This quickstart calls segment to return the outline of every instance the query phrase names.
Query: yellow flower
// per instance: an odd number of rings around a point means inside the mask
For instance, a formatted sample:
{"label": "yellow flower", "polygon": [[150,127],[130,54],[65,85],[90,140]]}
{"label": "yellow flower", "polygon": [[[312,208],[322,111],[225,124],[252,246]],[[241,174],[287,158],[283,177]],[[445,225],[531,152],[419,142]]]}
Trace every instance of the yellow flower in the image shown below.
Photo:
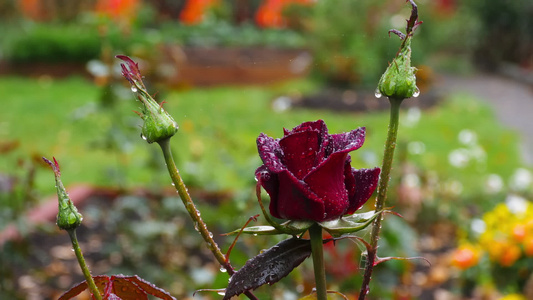
{"label": "yellow flower", "polygon": [[519,294],[510,294],[503,297],[499,298],[499,300],[527,300],[523,295]]}

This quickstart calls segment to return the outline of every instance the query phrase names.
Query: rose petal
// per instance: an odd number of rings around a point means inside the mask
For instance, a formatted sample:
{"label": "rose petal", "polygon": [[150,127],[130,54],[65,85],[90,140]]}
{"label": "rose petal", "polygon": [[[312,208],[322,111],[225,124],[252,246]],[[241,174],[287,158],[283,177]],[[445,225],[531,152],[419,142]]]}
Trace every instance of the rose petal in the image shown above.
{"label": "rose petal", "polygon": [[365,128],[363,127],[358,128],[358,129],[345,133],[330,135],[330,142],[327,151],[326,155],[330,155],[337,152],[350,152],[355,150],[359,148],[363,145],[365,138]]}
{"label": "rose petal", "polygon": [[288,171],[285,170],[278,174],[279,183],[278,198],[276,202],[271,202],[270,207],[270,211],[273,216],[275,211],[275,213],[281,216],[281,218],[292,220],[309,220],[322,221],[324,217],[325,209],[323,201],[314,193],[309,188],[303,181],[299,180]]}
{"label": "rose petal", "polygon": [[322,120],[316,120],[318,121],[305,122],[295,127],[290,131],[284,129],[284,135],[287,136],[287,135],[299,132],[308,131],[318,131],[320,134],[320,136],[326,136],[328,135],[326,123]]}
{"label": "rose petal", "polygon": [[305,177],[304,180],[314,193],[324,200],[326,214],[320,221],[331,219],[342,216],[346,210],[349,204],[348,199],[348,193],[345,186],[345,182],[344,169],[348,154],[347,153],[337,152],[328,157],[327,159]]}
{"label": "rose petal", "polygon": [[309,173],[316,164],[316,157],[319,150],[319,137],[317,131],[303,131],[301,132],[293,133],[283,138],[278,142],[283,152],[283,162],[286,168],[299,179],[303,179],[304,176]]}
{"label": "rose petal", "polygon": [[300,132],[311,131],[316,131],[318,134],[319,147],[315,157],[315,166],[321,163],[324,159],[326,155],[326,151],[327,147],[330,142],[328,131],[327,127],[324,121],[319,119],[319,120],[312,122],[306,122],[299,125],[295,127],[290,131],[284,129],[284,136],[286,136]]}
{"label": "rose petal", "polygon": [[278,198],[279,184],[278,175],[268,170],[268,169],[264,164],[256,170],[255,175],[256,178],[269,195],[270,197],[270,211],[271,215],[277,218],[282,218],[278,213],[276,209],[273,210],[272,207],[278,207]]}
{"label": "rose petal", "polygon": [[354,191],[356,193],[350,194],[349,201],[349,205],[348,209],[345,214],[352,214],[362,206],[371,196],[377,187],[380,172],[380,168],[368,169],[361,169],[357,170],[352,167],[351,172],[353,176],[353,182],[346,182],[347,186],[349,184],[355,188],[348,187],[348,191]]}
{"label": "rose petal", "polygon": [[282,151],[280,146],[279,141],[272,138],[263,133],[261,133],[257,139],[258,152],[264,164],[270,171],[278,173],[279,172],[286,168],[283,164],[281,160],[282,155]]}

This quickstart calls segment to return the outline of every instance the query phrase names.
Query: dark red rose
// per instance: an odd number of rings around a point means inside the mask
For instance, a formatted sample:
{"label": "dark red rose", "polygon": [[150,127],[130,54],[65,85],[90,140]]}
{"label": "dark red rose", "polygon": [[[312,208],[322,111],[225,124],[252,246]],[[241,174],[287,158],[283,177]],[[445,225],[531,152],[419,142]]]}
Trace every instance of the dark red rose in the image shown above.
{"label": "dark red rose", "polygon": [[319,222],[335,219],[345,215],[352,214],[368,200],[376,188],[380,172],[380,168],[356,170],[350,166],[351,159],[348,153],[359,148],[363,145],[365,136],[365,128],[359,128],[350,132],[332,135],[328,134],[327,127],[323,120],[301,124],[290,131],[284,129],[284,137],[280,139],[274,139],[262,133],[257,140],[259,154],[264,164],[256,170],[255,177],[271,197],[270,208],[271,215],[277,218],[292,220],[313,220]]}

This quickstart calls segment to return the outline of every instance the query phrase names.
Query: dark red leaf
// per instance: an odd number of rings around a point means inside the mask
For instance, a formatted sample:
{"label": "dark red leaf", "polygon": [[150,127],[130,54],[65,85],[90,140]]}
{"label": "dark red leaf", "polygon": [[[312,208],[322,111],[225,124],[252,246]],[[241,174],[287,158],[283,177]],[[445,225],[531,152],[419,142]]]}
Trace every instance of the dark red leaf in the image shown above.
{"label": "dark red leaf", "polygon": [[146,293],[132,280],[136,276],[129,276],[125,277],[119,276],[111,276],[111,293],[106,292],[106,296],[114,294],[123,300],[147,300],[148,298]]}
{"label": "dark red leaf", "polygon": [[243,293],[249,290],[253,290],[267,283],[271,285],[288,275],[292,270],[303,262],[307,258],[311,255],[311,245],[309,240],[295,238],[291,238],[283,241],[249,260],[246,263],[240,270],[233,274],[227,287],[225,293],[224,300],[230,299],[232,297]]}
{"label": "dark red leaf", "polygon": [[[86,289],[88,288],[88,285],[86,281],[83,281],[73,287],[60,296],[58,300],[68,300],[73,298],[78,295]],[[101,275],[99,276],[93,276],[93,281],[94,279],[95,283],[101,294],[103,294],[108,283],[110,278],[109,276]]]}
{"label": "dark red leaf", "polygon": [[136,284],[138,286],[145,292],[158,298],[166,300],[176,300],[176,299],[163,289],[159,288],[153,284],[135,275],[135,276],[130,277],[130,280]]}
{"label": "dark red leaf", "polygon": [[[109,300],[143,300],[148,299],[147,294],[149,294],[164,300],[177,300],[167,292],[144,280],[136,275],[132,276],[117,275],[109,276],[102,275],[93,277],[96,285],[104,299]],[[59,300],[68,300],[78,295],[86,289],[89,288],[87,282],[83,281],[72,288],[60,296]]]}

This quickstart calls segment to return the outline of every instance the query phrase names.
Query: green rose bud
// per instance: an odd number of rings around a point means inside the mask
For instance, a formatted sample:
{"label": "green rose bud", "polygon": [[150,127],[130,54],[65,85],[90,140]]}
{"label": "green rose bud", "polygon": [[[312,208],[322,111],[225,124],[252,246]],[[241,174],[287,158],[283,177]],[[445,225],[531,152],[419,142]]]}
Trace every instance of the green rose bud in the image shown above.
{"label": "green rose bud", "polygon": [[119,55],[117,57],[125,62],[125,64],[121,64],[122,70],[122,75],[130,82],[132,91],[136,93],[138,98],[143,105],[142,110],[139,114],[144,121],[141,132],[141,136],[149,143],[158,142],[165,140],[173,136],[178,131],[178,125],[168,113],[163,109],[162,104],[157,103],[147,91],[143,83],[141,74],[137,64],[127,56]]}
{"label": "green rose bud", "polygon": [[411,0],[409,1],[412,6],[411,17],[407,20],[406,35],[397,30],[389,30],[389,36],[391,32],[399,36],[403,41],[399,51],[382,76],[378,84],[376,91],[376,97],[380,97],[384,95],[390,98],[399,99],[404,99],[418,96],[420,92],[416,84],[416,78],[415,73],[417,69],[411,66],[411,42],[414,30],[423,22],[418,21],[417,5]]}
{"label": "green rose bud", "polygon": [[55,158],[53,158],[54,162],[53,163],[49,160],[43,157],[43,160],[52,167],[55,177],[57,193],[59,202],[58,209],[57,221],[57,225],[60,229],[67,230],[71,230],[79,227],[83,218],[74,205],[70,199],[60,179],[60,171],[58,163]]}
{"label": "green rose bud", "polygon": [[389,65],[379,82],[376,94],[379,98],[382,95],[393,98],[406,99],[404,98],[417,97],[419,94],[419,90],[416,84],[416,75],[415,77],[416,68],[411,67],[411,48],[410,46],[412,37],[410,36],[406,38],[406,39],[400,51],[394,59]]}

